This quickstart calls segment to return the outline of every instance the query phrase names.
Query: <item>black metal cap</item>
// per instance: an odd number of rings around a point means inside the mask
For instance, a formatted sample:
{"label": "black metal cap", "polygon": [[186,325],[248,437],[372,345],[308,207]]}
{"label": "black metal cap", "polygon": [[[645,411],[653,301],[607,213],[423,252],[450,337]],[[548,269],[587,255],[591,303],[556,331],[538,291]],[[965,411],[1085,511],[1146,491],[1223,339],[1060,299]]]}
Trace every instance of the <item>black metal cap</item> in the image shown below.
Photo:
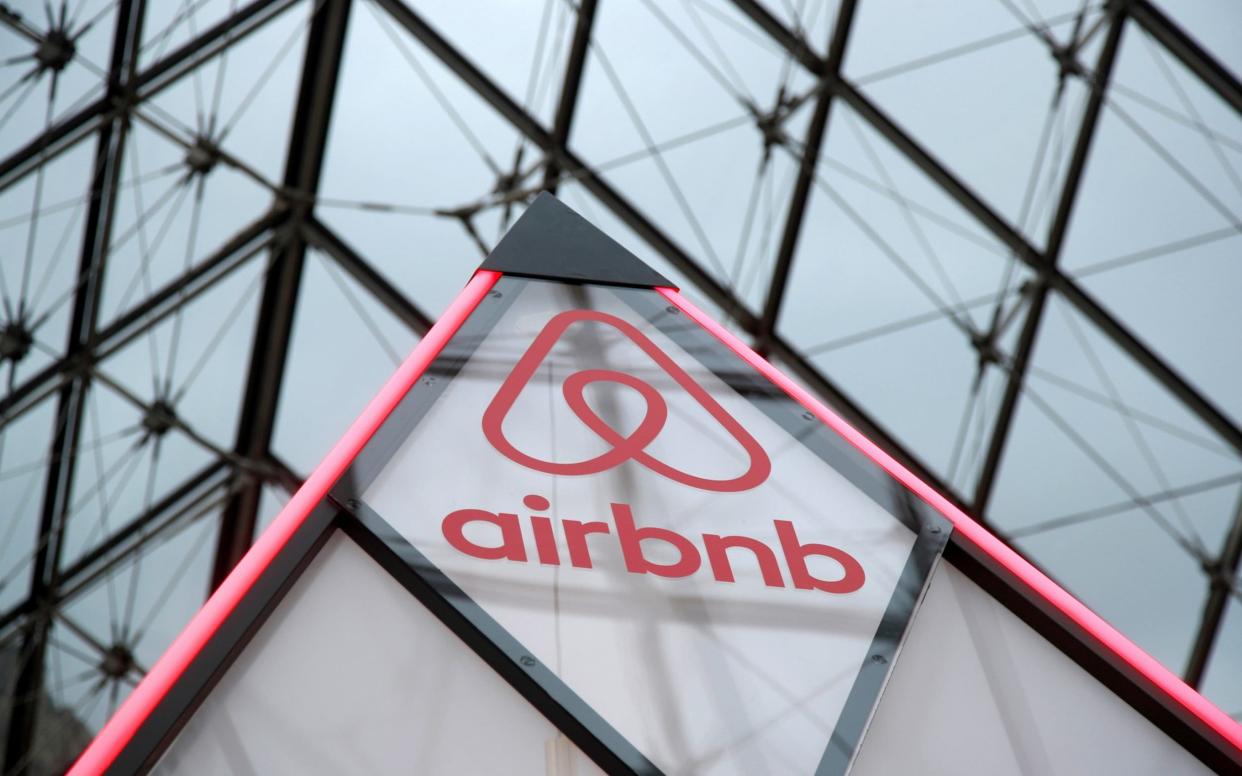
{"label": "black metal cap", "polygon": [[551,194],[542,192],[536,198],[488,256],[480,268],[509,274],[565,281],[642,287],[674,287],[672,283]]}

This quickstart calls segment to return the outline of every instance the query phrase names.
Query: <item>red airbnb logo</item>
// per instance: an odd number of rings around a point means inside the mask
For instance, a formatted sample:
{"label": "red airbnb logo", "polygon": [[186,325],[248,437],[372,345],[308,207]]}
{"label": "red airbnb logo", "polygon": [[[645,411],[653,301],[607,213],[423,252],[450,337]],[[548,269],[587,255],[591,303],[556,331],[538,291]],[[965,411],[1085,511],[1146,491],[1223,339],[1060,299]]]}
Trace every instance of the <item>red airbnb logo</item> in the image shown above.
{"label": "red airbnb logo", "polygon": [[[494,448],[513,461],[540,472],[561,475],[593,474],[609,470],[626,461],[632,460],[665,477],[685,485],[716,492],[741,492],[762,484],[770,474],[772,464],[759,443],[677,364],[631,323],[607,313],[589,310],[571,310],[556,315],[545,325],[504,382],[483,415],[482,427],[485,435]],[[578,322],[593,322],[610,326],[625,336],[645,353],[708,412],[747,454],[749,463],[745,472],[731,479],[711,479],[687,473],[651,456],[645,449],[662,431],[668,416],[668,405],[654,386],[632,375],[609,369],[588,369],[571,374],[563,382],[562,392],[569,407],[586,426],[610,446],[609,450],[593,458],[572,462],[555,462],[538,459],[515,448],[504,435],[503,422],[520,394],[556,343],[569,327]],[[638,426],[628,436],[614,429],[589,406],[584,395],[585,388],[595,382],[613,382],[632,388],[640,394],[646,403],[646,413]]]}

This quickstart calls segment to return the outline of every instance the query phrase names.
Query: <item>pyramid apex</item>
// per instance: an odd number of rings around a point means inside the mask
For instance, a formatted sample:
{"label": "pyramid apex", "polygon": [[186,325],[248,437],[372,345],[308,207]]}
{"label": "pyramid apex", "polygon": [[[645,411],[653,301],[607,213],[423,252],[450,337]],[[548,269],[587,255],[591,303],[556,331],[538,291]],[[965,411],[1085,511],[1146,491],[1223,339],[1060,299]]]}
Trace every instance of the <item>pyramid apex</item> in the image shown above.
{"label": "pyramid apex", "polygon": [[541,192],[490,253],[480,268],[509,274],[567,281],[642,287],[674,287],[671,282],[550,193]]}

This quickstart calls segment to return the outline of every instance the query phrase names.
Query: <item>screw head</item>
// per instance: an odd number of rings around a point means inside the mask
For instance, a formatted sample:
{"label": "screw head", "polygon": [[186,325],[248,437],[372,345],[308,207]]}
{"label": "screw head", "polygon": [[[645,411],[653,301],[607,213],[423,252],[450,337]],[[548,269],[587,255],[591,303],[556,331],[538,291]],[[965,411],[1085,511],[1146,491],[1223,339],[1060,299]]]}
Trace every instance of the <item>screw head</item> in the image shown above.
{"label": "screw head", "polygon": [[537,662],[535,658],[528,655],[524,655],[519,658],[519,662],[524,666],[529,668],[534,666]]}

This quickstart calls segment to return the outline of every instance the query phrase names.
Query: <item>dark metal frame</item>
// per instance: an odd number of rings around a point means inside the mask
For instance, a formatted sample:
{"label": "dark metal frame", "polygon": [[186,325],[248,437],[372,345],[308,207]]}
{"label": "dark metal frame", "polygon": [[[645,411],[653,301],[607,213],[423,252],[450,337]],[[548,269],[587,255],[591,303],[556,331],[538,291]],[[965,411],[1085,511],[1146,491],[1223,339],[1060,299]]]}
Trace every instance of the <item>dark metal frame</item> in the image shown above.
{"label": "dark metal frame", "polygon": [[[733,0],[734,6],[821,83],[810,131],[802,145],[798,180],[763,310],[751,311],[693,255],[572,151],[571,133],[597,2],[581,2],[553,126],[545,128],[402,0],[375,0],[376,4],[545,154],[544,188],[555,189],[559,174],[571,174],[601,203],[708,298],[730,313],[744,332],[911,470],[980,518],[984,518],[1019,399],[1025,367],[1037,340],[1046,298],[1058,294],[1234,450],[1242,454],[1242,428],[1056,265],[1096,128],[1096,117],[1122,27],[1137,24],[1231,107],[1242,114],[1242,83],[1148,0],[1112,0],[1105,53],[1091,75],[1092,101],[1081,125],[1047,248],[1042,251],[839,72],[855,3],[844,2],[825,56],[755,0]],[[832,100],[840,98],[1036,274],[1035,292],[1014,359],[1001,366],[1010,374],[1006,397],[993,425],[986,465],[972,494],[958,494],[780,334],[779,314],[810,192],[805,170],[813,170]],[[262,251],[271,250],[273,266],[263,300],[236,446],[212,468],[231,479],[232,497],[215,561],[217,581],[251,540],[257,494],[263,482],[284,483],[290,475],[268,450],[302,262],[307,244],[323,250],[412,330],[422,334],[431,321],[366,259],[315,217],[313,205],[351,1],[329,0],[317,13],[307,51],[283,186],[272,211],[257,218],[214,253],[117,320],[100,328],[95,314],[127,128],[134,108],[293,6],[297,0],[253,0],[155,62],[140,68],[137,55],[143,0],[121,0],[106,93],[0,160],[0,191],[74,145],[94,137],[97,150],[69,342],[62,357],[0,397],[0,428],[55,395],[58,431],[46,479],[37,558],[27,599],[0,617],[0,625],[21,625],[31,658],[18,679],[22,692],[37,692],[42,685],[47,618],[69,591],[80,589],[86,569],[80,562],[62,569],[58,539],[76,458],[83,399],[91,381],[90,367],[146,331]],[[1219,636],[1223,607],[1242,561],[1242,510],[1238,512],[1219,552],[1204,565],[1207,578],[1204,613],[1184,676],[1197,687]],[[5,771],[15,768],[33,738],[33,716],[18,703],[6,732]],[[181,505],[170,496],[134,523],[167,526]],[[139,532],[140,541],[110,543],[107,552],[131,552],[158,532]],[[174,492],[196,493],[197,474]]]}

